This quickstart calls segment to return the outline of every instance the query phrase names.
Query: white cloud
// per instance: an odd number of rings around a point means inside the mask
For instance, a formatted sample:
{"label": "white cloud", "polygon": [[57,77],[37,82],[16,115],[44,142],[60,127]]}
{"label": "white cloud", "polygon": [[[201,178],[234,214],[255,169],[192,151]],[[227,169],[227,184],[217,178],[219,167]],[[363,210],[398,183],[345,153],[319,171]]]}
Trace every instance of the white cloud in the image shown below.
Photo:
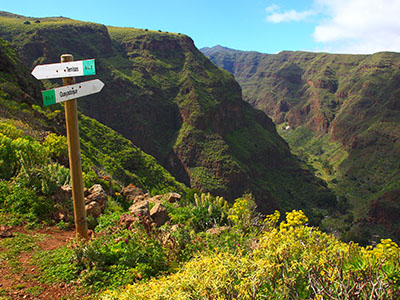
{"label": "white cloud", "polygon": [[400,0],[386,0],[382,1],[372,0],[315,0],[317,5],[319,5],[325,17],[315,28],[314,37],[317,42],[332,45],[336,52],[355,53],[371,53],[379,51],[400,51]]}
{"label": "white cloud", "polygon": [[373,53],[379,51],[396,51],[400,52],[400,0],[313,0],[310,10],[300,11],[292,10],[282,11],[278,5],[270,5],[266,10],[267,14],[266,20],[273,23],[300,21],[306,20],[313,16],[312,21],[316,23],[313,35],[315,41],[319,43],[321,48],[331,49],[331,52],[354,53]]}
{"label": "white cloud", "polygon": [[278,5],[274,4],[273,4],[269,6],[265,9],[267,13],[269,13],[279,10],[280,8]]}
{"label": "white cloud", "polygon": [[279,12],[275,12],[270,15],[267,16],[266,20],[273,23],[289,22],[294,21],[301,21],[314,14],[314,10],[311,10],[300,12],[293,10],[288,10],[290,11]]}

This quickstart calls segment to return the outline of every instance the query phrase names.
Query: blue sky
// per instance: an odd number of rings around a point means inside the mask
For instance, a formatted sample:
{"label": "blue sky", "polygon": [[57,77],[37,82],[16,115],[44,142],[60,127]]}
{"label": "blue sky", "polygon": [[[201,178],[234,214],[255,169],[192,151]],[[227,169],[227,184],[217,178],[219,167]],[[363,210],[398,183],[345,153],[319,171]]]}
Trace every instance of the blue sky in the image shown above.
{"label": "blue sky", "polygon": [[379,51],[393,51],[400,52],[400,0],[258,0],[149,0],[145,1],[141,0],[71,0],[62,2],[51,0],[3,0],[0,9],[6,11],[32,17],[61,16],[115,26],[142,28],[184,33],[193,38],[197,47],[213,46],[218,44],[240,50],[253,50],[265,53],[275,53],[285,50],[319,51],[341,53],[373,53]]}

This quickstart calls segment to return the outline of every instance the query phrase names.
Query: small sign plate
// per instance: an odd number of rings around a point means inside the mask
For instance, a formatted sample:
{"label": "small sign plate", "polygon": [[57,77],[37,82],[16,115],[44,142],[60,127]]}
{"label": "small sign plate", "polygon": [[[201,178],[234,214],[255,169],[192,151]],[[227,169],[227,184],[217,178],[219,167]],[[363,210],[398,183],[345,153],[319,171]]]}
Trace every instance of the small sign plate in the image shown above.
{"label": "small sign plate", "polygon": [[89,59],[91,60],[75,61],[63,63],[50,64],[40,65],[36,66],[31,73],[36,79],[48,79],[68,77],[82,76],[91,75],[96,75],[95,64],[95,59]]}
{"label": "small sign plate", "polygon": [[98,79],[83,82],[71,85],[61,87],[49,90],[42,91],[44,106],[47,106],[53,104],[58,103],[77,98],[100,92],[104,86],[104,83]]}

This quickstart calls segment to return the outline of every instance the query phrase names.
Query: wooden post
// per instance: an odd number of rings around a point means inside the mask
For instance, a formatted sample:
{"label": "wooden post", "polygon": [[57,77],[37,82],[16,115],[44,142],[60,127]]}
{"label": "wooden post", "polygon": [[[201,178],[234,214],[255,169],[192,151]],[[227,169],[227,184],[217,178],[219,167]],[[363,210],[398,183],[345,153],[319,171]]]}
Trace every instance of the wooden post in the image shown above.
{"label": "wooden post", "polygon": [[[81,160],[80,148],[79,133],[77,110],[77,99],[73,99],[65,102],[65,113],[67,133],[69,160],[70,170],[72,185],[73,204],[76,233],[77,237],[80,238],[88,239],[88,234],[85,205],[83,187]],[[63,54],[61,57],[61,63],[73,61],[73,55],[69,54]],[[64,86],[76,83],[74,77],[67,77],[62,79]]]}

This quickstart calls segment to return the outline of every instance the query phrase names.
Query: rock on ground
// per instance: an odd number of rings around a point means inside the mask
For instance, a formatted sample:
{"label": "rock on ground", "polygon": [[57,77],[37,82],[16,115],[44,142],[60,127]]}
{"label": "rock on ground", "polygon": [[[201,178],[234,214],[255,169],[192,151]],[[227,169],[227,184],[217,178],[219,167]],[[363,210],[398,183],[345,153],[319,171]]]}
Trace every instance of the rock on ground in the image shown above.
{"label": "rock on ground", "polygon": [[167,210],[162,204],[158,203],[151,209],[150,214],[150,216],[153,220],[156,225],[157,226],[161,226],[166,223],[169,219],[168,211]]}

